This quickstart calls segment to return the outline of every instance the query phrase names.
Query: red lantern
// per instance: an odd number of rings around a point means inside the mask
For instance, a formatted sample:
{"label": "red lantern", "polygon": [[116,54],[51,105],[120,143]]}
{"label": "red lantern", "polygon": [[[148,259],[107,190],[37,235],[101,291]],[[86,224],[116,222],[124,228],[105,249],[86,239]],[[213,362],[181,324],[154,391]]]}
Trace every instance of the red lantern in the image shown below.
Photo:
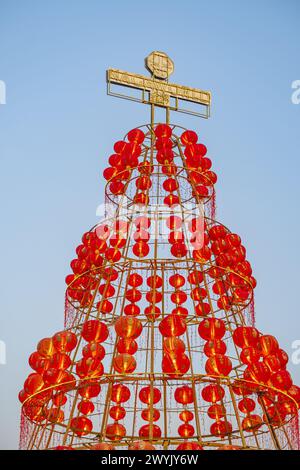
{"label": "red lantern", "polygon": [[163,357],[162,364],[162,371],[168,375],[173,378],[177,378],[182,376],[183,375],[189,370],[190,366],[190,361],[187,355],[185,354],[174,356],[166,355],[166,353]]}
{"label": "red lantern", "polygon": [[160,124],[158,125],[157,125],[154,131],[157,138],[170,138],[172,134],[172,130],[171,127],[166,124]]}
{"label": "red lantern", "polygon": [[155,289],[157,289],[161,287],[162,285],[162,279],[161,277],[157,275],[154,275],[147,278],[147,285],[152,288]]}
{"label": "red lantern", "polygon": [[126,412],[125,408],[119,405],[117,405],[110,408],[109,414],[111,418],[117,421],[122,419],[126,416]]}
{"label": "red lantern", "polygon": [[165,191],[169,192],[173,192],[178,189],[178,183],[176,179],[172,178],[167,178],[163,183],[163,187]]}
{"label": "red lantern", "polygon": [[55,353],[52,357],[50,361],[50,367],[58,369],[64,370],[68,369],[71,363],[71,360],[69,355],[62,353]]}
{"label": "red lantern", "polygon": [[108,248],[105,253],[105,258],[112,263],[115,263],[119,261],[121,257],[121,252],[116,248],[110,247],[112,248]]}
{"label": "red lantern", "polygon": [[103,346],[99,343],[95,341],[92,341],[89,343],[83,348],[82,353],[84,358],[91,357],[97,358],[100,360],[102,360],[105,356],[105,350]]}
{"label": "red lantern", "polygon": [[132,250],[135,256],[142,258],[143,257],[147,256],[150,250],[149,245],[144,241],[140,240],[134,244]]}
{"label": "red lantern", "polygon": [[127,135],[128,140],[135,143],[140,144],[144,141],[145,135],[143,131],[137,128],[130,131]]}
{"label": "red lantern", "polygon": [[204,346],[204,354],[209,357],[217,354],[220,355],[224,355],[226,352],[226,348],[227,350],[226,344],[221,340],[217,340],[219,339],[215,340],[211,340],[206,342]]}
{"label": "red lantern", "polygon": [[193,403],[194,399],[194,395],[193,390],[192,388],[186,385],[179,387],[176,388],[174,395],[175,401],[184,405],[185,405]]}
{"label": "red lantern", "polygon": [[165,337],[163,344],[164,352],[170,355],[179,355],[184,353],[186,348],[184,342],[175,336]]}
{"label": "red lantern", "polygon": [[98,396],[101,390],[101,386],[97,383],[92,382],[88,383],[85,381],[79,386],[78,390],[79,396],[80,394],[83,398],[88,399],[93,398]]}
{"label": "red lantern", "polygon": [[259,383],[267,383],[270,377],[270,372],[267,366],[263,363],[255,363],[257,364],[253,364],[246,369],[247,373],[248,376],[249,374],[249,379]]}
{"label": "red lantern", "polygon": [[77,407],[80,412],[85,415],[87,415],[93,412],[95,408],[94,404],[90,401],[82,401],[78,403]]}
{"label": "red lantern", "polygon": [[276,354],[279,348],[278,342],[274,336],[268,335],[262,335],[259,339],[258,347],[261,352],[262,356],[268,356],[272,354]]}
{"label": "red lantern", "polygon": [[125,296],[128,301],[133,302],[137,302],[141,300],[142,296],[141,292],[138,289],[134,288],[132,289],[128,289],[126,292]]}
{"label": "red lantern", "polygon": [[165,204],[170,207],[174,207],[179,204],[179,198],[178,196],[173,194],[168,194],[164,199],[164,204]]}
{"label": "red lantern", "polygon": [[173,287],[177,289],[178,289],[184,285],[185,284],[185,280],[183,276],[179,274],[173,274],[169,279],[169,284]]}
{"label": "red lantern", "polygon": [[159,402],[161,398],[161,393],[159,389],[155,387],[152,388],[149,386],[146,387],[142,388],[139,393],[139,399],[144,403],[149,405],[152,404],[150,403],[155,404]]}
{"label": "red lantern", "polygon": [[143,280],[142,276],[136,273],[133,273],[128,276],[128,284],[133,287],[138,287],[143,284]]}
{"label": "red lantern", "polygon": [[188,422],[193,420],[194,419],[194,415],[191,411],[187,410],[183,410],[179,415],[179,419],[184,422]]}
{"label": "red lantern", "polygon": [[[103,375],[104,371],[103,365],[101,361],[98,357],[86,357],[77,362],[76,367],[76,371],[77,375],[81,378],[90,377],[99,377]],[[51,368],[48,372],[52,370]]]}
{"label": "red lantern", "polygon": [[198,316],[205,317],[211,312],[211,308],[209,304],[205,302],[202,302],[194,306],[195,312],[195,314]]}
{"label": "red lantern", "polygon": [[258,415],[250,415],[246,417],[245,417],[242,422],[242,427],[244,431],[249,432],[257,431],[262,425],[263,423],[261,417]]}
{"label": "red lantern", "polygon": [[149,306],[145,308],[144,312],[146,317],[151,321],[154,321],[160,316],[161,312],[160,308],[158,307],[153,305],[149,305]]}
{"label": "red lantern", "polygon": [[291,377],[288,371],[284,370],[279,370],[273,374],[271,376],[271,382],[274,387],[280,390],[284,390],[285,391],[289,390],[292,386],[293,385]]}
{"label": "red lantern", "polygon": [[193,270],[195,271],[190,272],[187,279],[188,279],[188,282],[192,284],[201,284],[203,281],[203,275],[201,271]]}
{"label": "red lantern", "polygon": [[187,248],[185,244],[180,242],[177,243],[174,243],[171,248],[171,250],[170,250],[172,255],[177,258],[181,258],[187,255]]}
{"label": "red lantern", "polygon": [[44,387],[44,383],[43,378],[40,374],[35,373],[31,373],[28,377],[24,383],[24,390],[26,394],[31,395],[32,395],[39,391]]}
{"label": "red lantern", "polygon": [[108,424],[106,428],[106,436],[109,440],[114,441],[120,441],[126,434],[126,429],[122,424],[118,423],[111,423],[113,424]]}
{"label": "red lantern", "polygon": [[124,338],[120,338],[118,341],[117,346],[117,351],[121,354],[125,353],[133,355],[134,354],[135,354],[138,348],[138,346],[135,340],[129,338],[129,339]]}
{"label": "red lantern", "polygon": [[203,446],[202,448],[198,443],[194,442],[183,442],[183,443],[178,445],[176,449],[177,450],[203,450]]}
{"label": "red lantern", "polygon": [[[124,307],[124,314],[127,315],[132,316],[136,316],[140,314],[140,307],[132,302]],[[127,292],[128,294],[128,291]]]}
{"label": "red lantern", "polygon": [[264,357],[263,362],[269,369],[271,373],[275,372],[281,369],[281,365],[279,359],[274,355],[271,355]]}
{"label": "red lantern", "polygon": [[227,356],[219,354],[217,354],[208,358],[206,362],[205,369],[208,375],[217,375],[228,376],[232,369],[232,365],[231,361]]}
{"label": "red lantern", "polygon": [[145,438],[153,437],[154,438],[160,438],[161,436],[161,430],[159,426],[154,424],[146,424],[141,427],[139,431],[139,436]]}
{"label": "red lantern", "polygon": [[160,413],[159,410],[151,408],[147,408],[147,409],[142,410],[141,416],[143,420],[151,422],[154,421],[152,422],[158,421],[160,417]]}
{"label": "red lantern", "polygon": [[37,347],[37,351],[41,356],[49,358],[53,355],[56,351],[52,338],[44,338],[38,343]]}
{"label": "red lantern", "polygon": [[215,403],[208,408],[207,413],[209,417],[210,418],[215,420],[218,421],[222,419],[226,416],[226,412],[223,406]]}
{"label": "red lantern", "polygon": [[180,306],[177,305],[171,312],[171,314],[180,316],[181,317],[185,318],[187,317],[189,312],[187,311],[189,310],[184,307]]}
{"label": "red lantern", "polygon": [[238,404],[238,406],[239,410],[243,413],[250,413],[253,411],[254,411],[256,405],[254,400],[250,398],[243,398]]}
{"label": "red lantern", "polygon": [[171,314],[169,315],[168,315],[161,321],[159,325],[159,329],[162,335],[166,337],[176,336],[180,336],[184,334],[186,330],[186,324],[184,320],[180,317],[176,315]]}
{"label": "red lantern", "polygon": [[250,347],[248,346],[255,347],[256,347],[258,343],[259,337],[259,333],[257,329],[253,327],[242,326],[236,328],[233,333],[233,340],[236,345],[241,348]]}
{"label": "red lantern", "polygon": [[76,417],[71,420],[71,429],[76,435],[80,437],[88,434],[92,431],[93,427],[92,421],[84,416],[79,416],[81,417]]}
{"label": "red lantern", "polygon": [[278,359],[280,363],[282,368],[285,368],[286,364],[287,365],[289,358],[287,354],[284,350],[280,349],[278,349],[275,354]]}
{"label": "red lantern", "polygon": [[133,356],[129,354],[125,353],[118,355],[114,357],[113,364],[116,371],[121,374],[128,374],[133,372],[136,368],[136,362]]}
{"label": "red lantern", "polygon": [[178,433],[181,437],[186,438],[192,437],[194,435],[195,431],[194,427],[191,424],[185,423],[178,427]]}
{"label": "red lantern", "polygon": [[111,401],[112,401],[119,404],[119,403],[123,403],[128,401],[130,397],[131,394],[129,388],[126,386],[122,384],[116,384],[112,386],[111,397]]}
{"label": "red lantern", "polygon": [[222,320],[214,318],[206,318],[208,319],[204,319],[199,325],[198,328],[198,332],[201,337],[207,341],[211,340],[220,339],[225,335],[225,331],[226,331],[224,322]]}
{"label": "red lantern", "polygon": [[244,347],[240,355],[240,358],[243,363],[247,365],[250,365],[259,361],[260,357],[260,352],[256,349],[253,347]]}
{"label": "red lantern", "polygon": [[69,352],[73,350],[76,346],[77,342],[77,338],[75,334],[69,331],[62,331],[55,334],[52,339],[53,339],[53,344],[56,350],[60,352]]}
{"label": "red lantern", "polygon": [[198,138],[197,134],[193,131],[188,130],[184,131],[180,138],[182,143],[182,144],[186,146],[190,144],[194,144],[197,142]]}
{"label": "red lantern", "polygon": [[221,386],[217,384],[211,384],[204,387],[201,394],[202,394],[202,398],[206,401],[211,403],[215,403],[222,400],[225,394],[224,388]]}
{"label": "red lantern", "polygon": [[150,442],[144,441],[135,441],[137,442],[133,442],[128,448],[128,450],[132,450],[136,451],[141,450],[155,450],[155,448]]}
{"label": "red lantern", "polygon": [[226,435],[231,434],[232,430],[232,424],[225,420],[221,420],[216,422],[211,425],[210,430],[211,434],[217,437],[219,437],[224,438]]}
{"label": "red lantern", "polygon": [[92,341],[100,342],[100,343],[105,341],[107,339],[108,335],[108,329],[105,323],[101,322],[98,320],[87,320],[83,325],[82,331],[81,334],[84,339],[89,342]]}
{"label": "red lantern", "polygon": [[136,317],[130,316],[123,316],[118,319],[115,324],[115,330],[117,335],[123,338],[129,338],[134,339],[140,336],[143,326],[142,328],[142,323]]}

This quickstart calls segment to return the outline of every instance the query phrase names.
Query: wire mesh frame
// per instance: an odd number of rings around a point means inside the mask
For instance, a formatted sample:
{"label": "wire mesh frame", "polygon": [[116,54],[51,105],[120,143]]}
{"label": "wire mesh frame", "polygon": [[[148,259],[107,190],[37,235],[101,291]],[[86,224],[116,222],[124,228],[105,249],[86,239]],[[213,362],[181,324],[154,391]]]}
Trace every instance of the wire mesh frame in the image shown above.
{"label": "wire mesh frame", "polygon": [[[71,427],[71,418],[78,415],[76,406],[81,399],[78,392],[82,383],[82,379],[67,394],[71,408],[57,407],[65,411],[63,420],[36,424],[26,448],[53,448],[58,443],[76,448],[89,448],[96,442],[108,440],[105,431],[109,418],[112,384],[122,382],[131,386],[131,400],[126,405],[126,435],[121,439],[114,442],[114,446],[127,446],[133,441],[141,439],[137,432],[141,424],[140,413],[146,408],[138,399],[138,393],[142,385],[150,385],[152,402],[154,387],[159,388],[162,394],[161,404],[154,408],[159,412],[162,431],[162,437],[153,436],[154,421],[153,416],[154,404],[150,403],[150,434],[147,440],[164,449],[171,448],[183,442],[198,442],[206,448],[221,447],[225,445],[258,449],[271,446],[275,448],[292,448],[291,437],[278,412],[278,422],[274,426],[266,410],[263,398],[269,391],[270,387],[263,385],[255,392],[257,402],[264,416],[264,425],[260,429],[255,428],[245,431],[241,421],[246,417],[238,410],[238,399],[232,389],[236,380],[245,383],[242,373],[245,366],[241,363],[237,349],[233,345],[228,355],[234,364],[232,377],[208,376],[201,370],[203,353],[203,342],[197,333],[199,318],[194,314],[195,301],[189,298],[186,334],[186,351],[190,359],[191,366],[188,373],[174,378],[157,370],[158,359],[163,353],[162,340],[158,329],[159,321],[171,312],[170,297],[172,290],[168,285],[170,274],[181,273],[186,277],[188,272],[196,268],[201,270],[206,291],[211,310],[210,316],[222,319],[226,322],[226,344],[230,342],[234,328],[247,323],[244,313],[253,298],[252,285],[249,299],[226,310],[217,307],[212,288],[212,281],[208,275],[208,270],[215,265],[213,261],[197,263],[189,255],[183,260],[157,257],[159,243],[156,238],[153,243],[153,258],[137,259],[129,256],[132,246],[132,239],[130,233],[122,250],[122,261],[115,263],[105,263],[102,267],[81,275],[92,274],[95,283],[91,302],[85,306],[76,305],[72,300],[67,299],[67,305],[73,314],[69,329],[78,335],[79,341],[73,354],[71,371],[75,366],[83,340],[80,334],[82,323],[88,319],[100,319],[112,327],[119,316],[123,315],[126,296],[128,274],[139,271],[144,278],[154,273],[162,276],[162,306],[160,320],[152,321],[145,317],[139,317],[143,324],[143,336],[139,342],[139,367],[144,370],[130,374],[118,374],[114,371],[113,363],[116,353],[117,338],[113,331],[105,343],[107,364],[109,372],[99,378],[89,377],[88,380],[95,380],[102,384],[101,399],[95,401],[96,411],[89,416],[97,425],[96,430],[90,432],[88,436],[77,437]],[[225,395],[221,402],[225,417],[234,421],[233,429],[223,436],[213,436],[209,431],[207,413],[208,404],[201,401],[201,388],[210,381],[227,389]],[[182,438],[169,429],[178,425],[178,403],[174,403],[174,390],[177,385],[184,383],[191,384],[195,398],[193,404],[184,408],[193,411],[194,436]],[[103,271],[108,266],[113,267],[119,271],[120,276],[115,285],[115,293],[111,299],[114,305],[113,313],[104,315],[100,311],[101,303],[105,298],[105,288],[102,300],[99,296],[99,287],[103,281]],[[155,153],[152,126],[146,126],[147,130],[143,149],[144,161],[149,158],[152,166],[156,168],[153,174],[158,181],[161,175],[160,166],[154,163]],[[184,178],[188,181],[188,173],[179,138],[175,136],[173,141],[176,148],[175,157],[183,163],[180,171],[187,173]],[[182,197],[182,185],[178,185],[178,195],[183,218],[187,215],[183,203],[191,199]],[[161,198],[161,185],[159,180],[154,188],[153,200],[158,202]],[[213,195],[197,202],[206,206]],[[122,204],[118,203],[116,218],[120,217]],[[207,228],[214,225],[214,221],[206,217]],[[136,212],[130,212],[128,218],[131,225]],[[191,295],[191,286],[186,286],[184,290],[187,294]],[[24,409],[33,397],[29,397],[23,404]],[[132,173],[129,183],[138,177]],[[142,297],[146,294],[146,290],[141,290]],[[241,275],[241,285],[245,280]],[[106,285],[113,284],[106,280]],[[281,395],[285,393],[274,390]],[[49,405],[46,400],[45,409]]]}

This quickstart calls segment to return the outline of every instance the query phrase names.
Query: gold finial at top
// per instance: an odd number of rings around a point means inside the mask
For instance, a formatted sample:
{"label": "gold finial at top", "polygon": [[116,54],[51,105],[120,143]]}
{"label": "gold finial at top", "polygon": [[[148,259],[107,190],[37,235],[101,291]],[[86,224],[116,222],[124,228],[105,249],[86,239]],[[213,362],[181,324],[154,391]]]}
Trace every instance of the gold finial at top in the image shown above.
{"label": "gold finial at top", "polygon": [[170,75],[174,72],[174,63],[166,53],[159,51],[152,51],[145,59],[145,65],[147,69],[151,72],[154,77],[159,79],[164,80],[168,79]]}
{"label": "gold finial at top", "polygon": [[[153,51],[145,58],[145,65],[152,75],[151,77],[111,68],[107,69],[107,94],[151,105],[151,123],[154,118],[154,107],[166,108],[166,120],[169,121],[169,117],[170,111],[176,111],[206,118],[210,116],[211,95],[209,91],[205,91],[200,89],[176,84],[168,81],[169,76],[174,72],[174,63],[165,52]],[[131,89],[129,96],[117,90],[123,88]]]}

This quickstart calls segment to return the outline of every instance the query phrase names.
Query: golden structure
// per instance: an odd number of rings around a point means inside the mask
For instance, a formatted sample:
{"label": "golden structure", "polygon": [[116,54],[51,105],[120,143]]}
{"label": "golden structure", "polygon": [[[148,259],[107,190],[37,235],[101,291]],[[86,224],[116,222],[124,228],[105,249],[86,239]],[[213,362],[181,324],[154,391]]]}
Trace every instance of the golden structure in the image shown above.
{"label": "golden structure", "polygon": [[[168,83],[175,65],[164,52],[153,51],[144,61],[152,77],[111,69],[107,71],[108,94],[149,104],[151,111],[150,123],[133,130],[114,146],[114,153],[109,159],[110,167],[104,170],[106,203],[114,207],[113,216],[102,221],[85,234],[76,250],[77,257],[71,263],[73,274],[67,277],[65,330],[40,341],[29,362],[34,371],[25,382],[20,395],[22,408],[21,449],[181,449],[185,450],[238,449],[292,449],[297,447],[300,388],[294,385],[286,369],[288,358],[273,336],[260,333],[253,325],[253,293],[256,283],[239,236],[214,220],[215,175],[203,144],[198,144],[195,132],[170,124],[170,111],[179,111],[207,118],[210,114],[211,96],[209,91]],[[166,108],[166,123],[154,123],[156,106]],[[141,93],[140,97],[113,92],[114,85]],[[198,105],[201,111],[180,107],[186,105]]]}
{"label": "golden structure", "polygon": [[[165,53],[154,51],[144,60],[148,69],[152,74],[151,78],[142,75],[126,72],[116,69],[108,69],[107,74],[108,94],[110,95],[132,100],[151,105],[152,109],[157,106],[166,108],[167,116],[166,122],[169,123],[169,111],[171,110],[208,118],[210,114],[211,96],[210,92],[185,86],[169,83],[168,79],[174,69],[174,65],[171,60]],[[134,97],[113,91],[113,85],[132,88],[141,92],[141,97]],[[197,112],[191,109],[182,107],[192,103],[196,105],[202,110]]]}

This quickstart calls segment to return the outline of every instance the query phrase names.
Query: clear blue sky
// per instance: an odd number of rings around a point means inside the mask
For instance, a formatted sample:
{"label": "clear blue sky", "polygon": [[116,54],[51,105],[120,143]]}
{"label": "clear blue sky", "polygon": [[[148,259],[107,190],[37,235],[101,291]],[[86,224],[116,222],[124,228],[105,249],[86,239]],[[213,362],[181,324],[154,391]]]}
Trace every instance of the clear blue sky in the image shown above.
{"label": "clear blue sky", "polygon": [[[175,62],[173,81],[213,91],[212,118],[206,121],[174,114],[171,121],[198,131],[209,150],[219,177],[217,188],[218,219],[242,236],[258,282],[256,293],[256,314],[259,330],[276,335],[284,349],[291,355],[293,341],[300,338],[299,299],[300,233],[299,210],[299,140],[300,106],[291,103],[291,83],[300,77],[300,31],[299,26],[300,4],[299,0],[253,0],[249,1],[195,0],[134,1],[70,0],[33,1],[0,0],[0,77],[7,85],[7,104],[0,106],[1,204],[1,339],[7,344],[7,366],[0,366],[1,391],[0,448],[16,448],[18,443],[19,409],[17,394],[28,372],[27,359],[39,339],[60,330],[63,324],[64,278],[82,233],[96,222],[96,206],[103,201],[103,184],[102,173],[114,142],[130,129],[149,120],[146,106],[106,97],[105,71],[109,66],[144,74],[143,58],[154,49],[166,51]],[[300,382],[300,365],[290,365],[295,381]]]}

